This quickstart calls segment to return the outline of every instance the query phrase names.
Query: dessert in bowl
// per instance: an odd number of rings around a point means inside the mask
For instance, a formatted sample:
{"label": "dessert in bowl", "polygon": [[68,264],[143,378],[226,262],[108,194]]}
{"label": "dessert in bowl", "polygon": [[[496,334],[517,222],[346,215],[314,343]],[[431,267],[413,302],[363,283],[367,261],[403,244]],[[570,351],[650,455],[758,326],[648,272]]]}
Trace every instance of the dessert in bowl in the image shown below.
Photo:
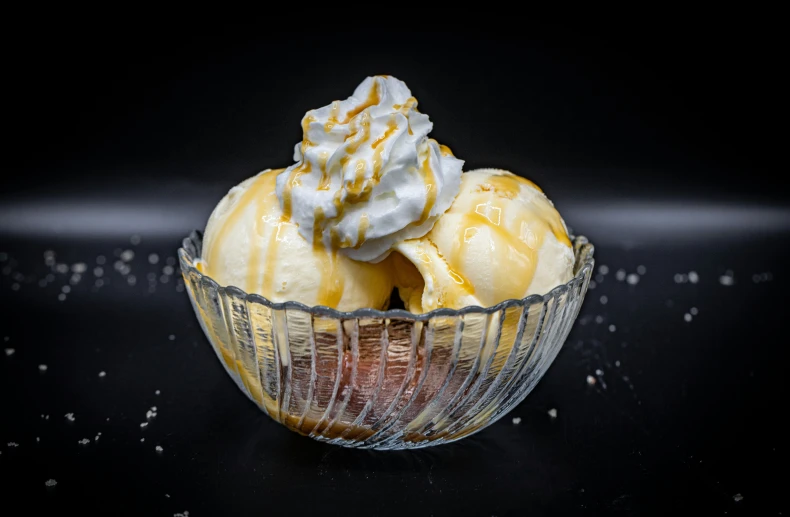
{"label": "dessert in bowl", "polygon": [[[457,440],[490,425],[521,401],[538,382],[562,346],[581,306],[593,266],[593,247],[583,236],[572,237],[552,203],[536,185],[506,170],[484,169],[462,172],[463,163],[446,147],[427,136],[433,126],[404,83],[390,76],[367,77],[350,98],[307,113],[302,122],[304,140],[295,147],[294,164],[284,169],[266,170],[230,190],[213,211],[203,235],[195,231],[178,251],[189,296],[202,327],[226,369],[244,393],[272,418],[298,433],[345,446],[384,449],[421,447]],[[403,309],[389,307],[400,298]]]}

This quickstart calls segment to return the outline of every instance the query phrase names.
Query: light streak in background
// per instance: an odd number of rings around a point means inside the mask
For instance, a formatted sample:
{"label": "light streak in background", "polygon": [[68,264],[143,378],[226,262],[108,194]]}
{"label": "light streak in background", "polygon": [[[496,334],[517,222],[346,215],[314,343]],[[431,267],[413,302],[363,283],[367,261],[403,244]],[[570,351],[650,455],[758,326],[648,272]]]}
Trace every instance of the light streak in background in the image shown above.
{"label": "light streak in background", "polygon": [[[753,203],[726,203],[706,201],[682,201],[675,200],[638,202],[633,198],[623,201],[602,199],[575,202],[567,198],[558,206],[566,222],[575,233],[586,235],[594,242],[603,244],[642,243],[673,241],[683,242],[715,239],[735,236],[756,237],[790,231],[790,207],[764,205]],[[19,237],[125,238],[133,234],[159,238],[184,237],[193,229],[202,230],[218,198],[192,195],[170,200],[159,198],[154,199],[70,198],[35,198],[24,200],[7,200],[0,203],[0,235]]]}

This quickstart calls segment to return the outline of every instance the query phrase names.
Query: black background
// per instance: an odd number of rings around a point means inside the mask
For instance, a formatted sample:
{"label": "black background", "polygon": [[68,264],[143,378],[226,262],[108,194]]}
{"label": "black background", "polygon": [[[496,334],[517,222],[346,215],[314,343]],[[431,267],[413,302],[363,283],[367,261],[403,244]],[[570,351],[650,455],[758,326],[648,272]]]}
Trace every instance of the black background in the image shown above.
{"label": "black background", "polygon": [[[549,27],[491,31],[407,32],[398,23],[384,29],[271,31],[261,26],[185,31],[168,27],[39,26],[5,44],[5,175],[0,196],[0,251],[6,253],[2,283],[3,335],[14,354],[0,358],[3,502],[24,502],[28,512],[77,510],[83,514],[171,515],[188,509],[191,516],[304,513],[391,515],[659,514],[688,508],[710,514],[787,514],[780,469],[786,456],[777,421],[784,403],[782,320],[787,277],[781,266],[790,233],[790,204],[784,180],[786,165],[775,156],[784,149],[778,29],[744,20],[621,30]],[[161,269],[190,229],[202,228],[213,206],[230,187],[264,168],[289,166],[304,111],[347,97],[366,75],[389,74],[405,81],[435,125],[432,135],[472,167],[503,167],[529,177],[545,189],[572,228],[595,242],[597,263],[609,265],[610,274],[599,277],[561,354],[539,385],[512,414],[523,418],[518,426],[506,418],[467,441],[421,451],[380,453],[339,449],[296,436],[273,423],[237,392],[211,351],[174,276],[161,283]],[[48,272],[41,255],[50,248],[63,263],[87,262],[88,272],[62,303],[56,299],[69,274],[38,287]],[[120,250],[134,249],[134,287],[111,266]],[[96,290],[91,272],[98,254],[106,255],[108,285]],[[633,273],[639,264],[647,268],[636,286],[615,279],[616,269]],[[145,431],[139,428],[152,404],[160,413]],[[674,281],[691,270],[699,273],[699,283]],[[727,287],[718,279],[732,271],[736,284]],[[691,306],[700,310],[690,323],[683,320]],[[151,252],[163,257],[156,266],[145,260]],[[154,292],[144,278],[155,272]]]}

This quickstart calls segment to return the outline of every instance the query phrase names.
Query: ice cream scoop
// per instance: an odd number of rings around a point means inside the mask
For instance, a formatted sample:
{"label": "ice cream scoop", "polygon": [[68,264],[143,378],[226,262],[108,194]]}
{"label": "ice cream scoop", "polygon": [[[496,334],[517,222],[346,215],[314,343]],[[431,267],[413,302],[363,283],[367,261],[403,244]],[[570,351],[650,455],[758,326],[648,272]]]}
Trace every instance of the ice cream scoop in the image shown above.
{"label": "ice cream scoop", "polygon": [[457,309],[472,305],[488,307],[508,299],[519,299],[532,294],[543,294],[573,278],[574,255],[565,223],[546,195],[533,183],[510,172],[497,169],[479,169],[463,173],[460,192],[449,209],[424,237],[397,242],[393,248],[400,254],[393,254],[389,261],[397,271],[395,281],[406,308],[412,312],[420,313],[444,307]]}
{"label": "ice cream scoop", "polygon": [[420,237],[429,231],[439,216],[447,210],[458,191],[463,161],[455,158],[450,149],[427,137],[433,126],[428,116],[417,111],[417,102],[404,82],[390,76],[367,77],[349,98],[306,113],[302,121],[303,139],[294,149],[295,164],[287,168],[277,181],[277,193],[285,216],[295,222],[301,235],[309,242],[318,242],[356,260],[376,262],[385,258],[394,243],[406,239]]}
{"label": "ice cream scoop", "polygon": [[213,210],[205,229],[202,259],[198,264],[199,269],[223,286],[236,286],[249,293],[257,293],[274,302],[297,301],[309,306],[321,305],[347,311],[365,307],[383,309],[387,306],[392,290],[391,275],[384,264],[372,264],[355,261],[318,243],[314,245],[303,238],[298,231],[296,224],[284,216],[275,192],[276,178],[282,169],[264,171],[232,188]]}

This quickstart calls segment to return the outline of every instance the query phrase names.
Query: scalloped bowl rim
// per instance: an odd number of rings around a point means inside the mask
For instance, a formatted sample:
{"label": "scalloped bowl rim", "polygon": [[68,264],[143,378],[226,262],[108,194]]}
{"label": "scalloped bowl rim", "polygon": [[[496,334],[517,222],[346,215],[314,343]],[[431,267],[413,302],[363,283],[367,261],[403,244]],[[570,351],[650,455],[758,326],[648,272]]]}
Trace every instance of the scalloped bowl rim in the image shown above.
{"label": "scalloped bowl rim", "polygon": [[460,316],[471,313],[492,314],[505,309],[518,306],[528,306],[545,303],[567,292],[575,285],[583,281],[594,264],[594,247],[585,236],[570,236],[573,245],[575,260],[582,258],[583,262],[571,280],[554,288],[544,295],[533,294],[521,299],[508,299],[489,307],[470,305],[460,309],[440,308],[421,314],[412,313],[403,309],[389,309],[384,311],[371,308],[362,308],[351,311],[342,311],[326,306],[309,306],[296,301],[274,302],[259,294],[249,293],[235,286],[223,286],[207,275],[200,272],[194,265],[194,258],[187,249],[193,246],[197,252],[202,245],[202,233],[194,229],[189,236],[183,239],[182,246],[178,250],[181,268],[184,273],[194,273],[199,277],[199,281],[220,292],[225,292],[236,298],[241,298],[249,302],[261,304],[273,310],[283,310],[294,309],[322,317],[341,319],[375,318],[404,319],[415,321],[426,321],[435,317]]}

